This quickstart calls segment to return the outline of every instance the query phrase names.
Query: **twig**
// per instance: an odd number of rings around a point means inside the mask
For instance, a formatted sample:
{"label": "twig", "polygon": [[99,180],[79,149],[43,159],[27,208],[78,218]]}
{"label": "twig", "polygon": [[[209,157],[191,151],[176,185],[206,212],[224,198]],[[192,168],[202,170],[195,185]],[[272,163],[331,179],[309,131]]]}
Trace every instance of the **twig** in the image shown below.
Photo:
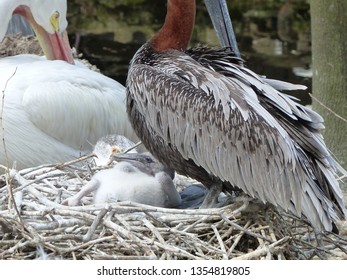
{"label": "twig", "polygon": [[330,108],[323,103],[318,99],[310,93],[309,92],[310,97],[316,101],[323,107],[326,109],[335,116],[343,121],[347,123],[347,119],[346,119],[339,115]]}
{"label": "twig", "polygon": [[229,225],[231,225],[237,229],[247,234],[256,238],[259,238],[267,241],[271,243],[272,241],[271,239],[264,237],[258,234],[251,232],[253,231],[248,230],[245,228],[233,222],[226,217],[225,214],[222,213],[221,216],[225,222],[226,221]]}
{"label": "twig", "polygon": [[95,218],[93,222],[85,236],[83,237],[83,241],[85,241],[85,242],[90,240],[96,229],[101,222],[101,221],[105,215],[106,215],[110,208],[106,207],[100,211]]}
{"label": "twig", "polygon": [[124,154],[127,153],[132,150],[136,148],[142,144],[142,142],[140,141],[133,146],[129,148],[123,152]]}
{"label": "twig", "polygon": [[228,258],[224,243],[218,231],[218,230],[215,225],[211,225],[212,228],[215,234],[220,245],[221,249],[223,252],[223,259],[227,260]]}

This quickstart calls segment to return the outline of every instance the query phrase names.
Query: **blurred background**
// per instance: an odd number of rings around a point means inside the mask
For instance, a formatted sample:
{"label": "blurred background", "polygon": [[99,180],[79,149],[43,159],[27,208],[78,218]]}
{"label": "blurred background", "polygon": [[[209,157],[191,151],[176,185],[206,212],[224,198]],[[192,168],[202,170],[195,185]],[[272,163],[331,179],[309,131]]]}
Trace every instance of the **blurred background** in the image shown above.
{"label": "blurred background", "polygon": [[[310,19],[309,0],[244,0],[240,1],[228,0],[229,9],[242,57],[246,62],[246,66],[257,73],[268,77],[306,85],[308,89],[306,93],[300,92],[294,93],[305,105],[310,104],[311,100],[308,94],[311,90],[311,56]],[[128,64],[137,49],[159,29],[164,21],[166,10],[166,0],[77,0],[68,2],[68,16],[69,24],[68,29],[71,45],[88,60],[99,68],[102,73],[115,79],[124,85],[126,78]],[[204,4],[202,0],[197,0],[198,8],[195,27],[191,45],[202,44],[213,46],[218,46],[218,41]]]}

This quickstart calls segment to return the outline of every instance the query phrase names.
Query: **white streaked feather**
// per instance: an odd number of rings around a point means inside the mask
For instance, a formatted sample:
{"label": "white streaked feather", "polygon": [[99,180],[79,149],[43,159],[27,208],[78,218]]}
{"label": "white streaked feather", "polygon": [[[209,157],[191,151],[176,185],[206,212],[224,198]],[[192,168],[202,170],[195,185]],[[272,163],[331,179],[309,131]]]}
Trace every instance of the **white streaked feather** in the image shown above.
{"label": "white streaked feather", "polygon": [[307,88],[306,86],[298,84],[294,84],[283,81],[273,79],[265,78],[261,78],[262,81],[270,85],[277,90],[281,91],[284,90],[306,90]]}
{"label": "white streaked feather", "polygon": [[[269,197],[269,195],[265,193],[266,188],[272,186],[263,186],[260,192],[257,185],[258,183],[250,174],[250,170],[243,168],[248,165],[248,166],[257,164],[257,158],[250,154],[245,155],[244,152],[243,141],[237,141],[234,139],[230,140],[236,143],[236,147],[230,143],[226,143],[228,153],[219,153],[219,157],[220,161],[217,166],[212,165],[209,159],[214,157],[217,151],[213,149],[210,149],[209,143],[196,133],[201,126],[208,126],[215,138],[220,135],[218,131],[211,120],[207,120],[207,123],[203,124],[199,122],[193,122],[194,114],[187,114],[185,122],[191,124],[189,125],[195,124],[195,128],[187,129],[187,126],[184,131],[183,129],[185,137],[181,136],[182,129],[177,128],[183,123],[178,124],[175,120],[179,119],[180,113],[175,111],[166,110],[164,115],[168,115],[168,123],[163,123],[163,125],[168,127],[160,129],[165,131],[169,126],[172,133],[171,139],[165,139],[165,134],[164,137],[165,141],[173,142],[178,149],[181,147],[180,142],[184,138],[186,142],[184,148],[188,150],[183,151],[183,154],[188,154],[188,157],[192,159],[198,164],[205,168],[209,172],[226,180],[235,181],[236,185],[241,188],[245,188],[245,191],[251,195],[255,195],[257,192],[263,201],[270,201],[275,204],[276,200],[273,196]],[[231,174],[223,173],[219,170],[223,170],[222,166],[220,162],[227,162],[234,167]],[[147,99],[153,100],[154,91],[146,89]],[[229,154],[236,155],[236,161],[230,161]],[[156,78],[158,82],[157,84],[160,84],[161,75],[157,72]],[[245,124],[253,125],[251,118]],[[247,185],[244,181],[246,177],[251,183]],[[221,135],[220,142],[225,142],[224,136]],[[286,142],[287,141],[279,136],[278,140]],[[268,153],[265,149],[263,156],[264,158]],[[152,122],[151,126],[155,127],[156,123]],[[274,151],[268,151],[272,154],[277,153]],[[171,90],[174,90],[174,84],[172,84]],[[242,137],[246,135],[240,134],[238,135]],[[239,165],[235,168],[235,162]],[[198,140],[196,143],[195,138],[196,136]],[[156,98],[158,103],[160,98]],[[287,143],[282,145],[287,147]],[[269,185],[272,180],[268,180]],[[178,129],[172,129],[174,126]],[[292,162],[288,160],[289,165]],[[131,71],[135,71],[134,67]],[[147,119],[151,122],[151,118]],[[191,132],[195,130],[195,134]]]}

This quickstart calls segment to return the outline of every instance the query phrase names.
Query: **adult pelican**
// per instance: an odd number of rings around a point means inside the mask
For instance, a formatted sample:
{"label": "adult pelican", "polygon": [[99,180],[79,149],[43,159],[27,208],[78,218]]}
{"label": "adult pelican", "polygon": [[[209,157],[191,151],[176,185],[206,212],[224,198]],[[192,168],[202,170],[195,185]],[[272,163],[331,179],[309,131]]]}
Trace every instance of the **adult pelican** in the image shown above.
{"label": "adult pelican", "polygon": [[15,162],[18,169],[46,163],[62,162],[78,156],[82,153],[91,152],[96,141],[103,136],[109,134],[117,134],[125,136],[133,141],[138,142],[136,137],[127,118],[125,103],[125,88],[117,82],[99,73],[90,70],[81,64],[73,65],[73,59],[66,32],[67,23],[66,16],[67,5],[66,0],[0,0],[0,18],[3,22],[0,26],[0,42],[3,38],[12,14],[18,14],[26,18],[33,28],[39,40],[45,54],[46,58],[33,55],[20,55],[0,59],[0,92],[1,96],[0,123],[0,164],[10,167]]}
{"label": "adult pelican", "polygon": [[[292,98],[280,92],[279,89],[292,89],[301,87],[283,82],[264,79],[243,66],[241,60],[229,49],[211,49],[202,47],[187,50],[194,24],[196,5],[195,0],[168,0],[165,22],[161,29],[137,51],[130,64],[127,82],[127,111],[136,132],[148,150],[160,161],[180,173],[195,178],[212,190],[203,205],[213,205],[211,200],[223,187],[227,192],[236,187],[253,197],[290,211],[300,217],[304,214],[316,230],[333,230],[333,220],[346,218],[346,210],[342,201],[342,194],[336,176],[336,169],[345,172],[332,157],[323,140],[320,130],[323,126],[323,119],[315,112],[299,104]],[[206,0],[208,8],[220,6],[219,0]],[[222,9],[213,9],[212,13],[214,18],[223,19],[223,15],[213,15]],[[223,20],[216,24],[221,26]]]}

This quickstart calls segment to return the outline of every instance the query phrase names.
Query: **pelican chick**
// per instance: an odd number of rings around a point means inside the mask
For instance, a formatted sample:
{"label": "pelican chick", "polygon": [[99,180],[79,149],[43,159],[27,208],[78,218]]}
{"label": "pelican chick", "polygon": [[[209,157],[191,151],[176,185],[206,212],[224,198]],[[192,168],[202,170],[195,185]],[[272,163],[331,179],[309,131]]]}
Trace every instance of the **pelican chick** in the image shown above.
{"label": "pelican chick", "polygon": [[[78,205],[83,197],[91,192],[95,191],[94,198],[94,204],[117,202],[115,201],[131,201],[158,207],[173,208],[179,206],[181,202],[181,198],[176,189],[172,180],[175,173],[151,158],[147,153],[142,154],[134,154],[129,161],[123,161],[116,164],[113,168],[101,171],[94,175],[90,181],[75,195],[62,202],[72,207]],[[122,160],[126,160],[124,157]],[[116,155],[122,157],[121,155]]]}
{"label": "pelican chick", "polygon": [[144,153],[138,153],[114,154],[112,155],[115,160],[120,161],[125,161],[129,162],[143,172],[150,175],[155,176],[155,174],[159,173],[160,172],[164,172],[169,175],[172,181],[175,177],[175,171],[169,167],[165,165],[164,165],[156,159],[154,157],[151,153],[147,152],[142,152]]}

